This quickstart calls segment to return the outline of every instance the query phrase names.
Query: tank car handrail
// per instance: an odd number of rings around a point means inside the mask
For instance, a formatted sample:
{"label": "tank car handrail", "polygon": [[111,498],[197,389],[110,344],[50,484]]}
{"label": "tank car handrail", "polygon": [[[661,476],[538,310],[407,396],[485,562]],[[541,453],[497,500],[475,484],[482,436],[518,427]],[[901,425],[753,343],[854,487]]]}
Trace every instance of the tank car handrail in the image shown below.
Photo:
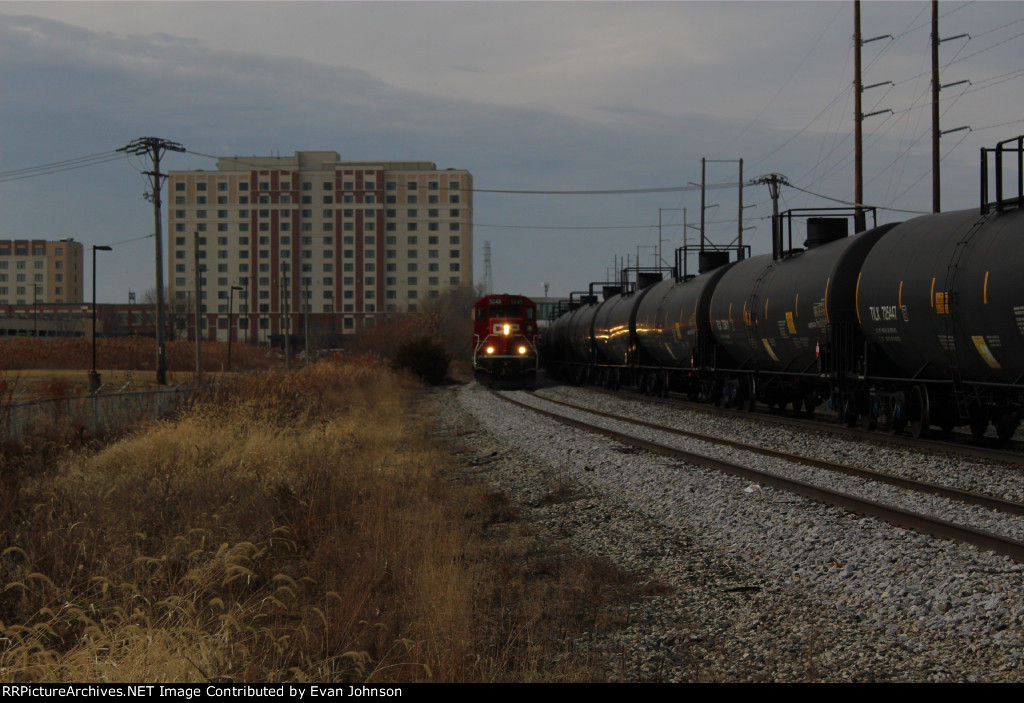
{"label": "tank car handrail", "polygon": [[[1024,206],[1024,135],[998,142],[995,148],[981,148],[980,186],[981,214],[988,214],[993,204],[998,212],[1003,212],[1006,206],[1015,204],[1019,207]],[[1017,198],[1003,198],[1003,152],[1017,153]],[[995,152],[995,180],[996,198],[994,203],[988,201],[989,190],[988,185],[988,152]],[[1017,148],[1006,149],[1003,145],[1017,143]]]}

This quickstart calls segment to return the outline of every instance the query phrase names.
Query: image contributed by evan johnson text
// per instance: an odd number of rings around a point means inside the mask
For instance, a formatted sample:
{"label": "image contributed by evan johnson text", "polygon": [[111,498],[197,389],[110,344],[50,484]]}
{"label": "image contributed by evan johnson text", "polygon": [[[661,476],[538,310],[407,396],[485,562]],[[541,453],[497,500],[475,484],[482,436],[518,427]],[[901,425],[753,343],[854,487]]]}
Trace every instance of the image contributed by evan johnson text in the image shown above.
{"label": "image contributed by evan johnson text", "polygon": [[184,699],[241,697],[246,698],[290,699],[331,698],[399,698],[403,696],[403,686],[373,686],[353,684],[282,684],[274,685],[244,684],[198,684],[184,685],[152,684],[130,685],[60,684],[0,684],[0,697],[6,698],[61,697],[151,697]]}

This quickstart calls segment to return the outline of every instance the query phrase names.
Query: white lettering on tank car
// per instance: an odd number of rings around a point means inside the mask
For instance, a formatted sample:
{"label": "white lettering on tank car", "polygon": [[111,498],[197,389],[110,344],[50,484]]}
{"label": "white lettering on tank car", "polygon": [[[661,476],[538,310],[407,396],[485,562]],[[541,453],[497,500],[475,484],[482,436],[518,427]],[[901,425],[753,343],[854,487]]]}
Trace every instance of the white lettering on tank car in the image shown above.
{"label": "white lettering on tank car", "polygon": [[[869,306],[869,312],[873,321],[894,321],[898,319],[898,314],[899,308],[895,305],[888,306]],[[904,307],[903,315],[903,319],[906,320],[906,312]]]}

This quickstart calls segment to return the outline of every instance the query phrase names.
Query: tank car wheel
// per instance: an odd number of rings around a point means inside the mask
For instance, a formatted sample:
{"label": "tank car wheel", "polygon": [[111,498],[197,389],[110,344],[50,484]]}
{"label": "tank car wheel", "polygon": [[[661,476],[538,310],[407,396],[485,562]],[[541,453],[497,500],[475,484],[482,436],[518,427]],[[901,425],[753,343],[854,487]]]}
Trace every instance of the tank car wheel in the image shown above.
{"label": "tank car wheel", "polygon": [[1016,412],[1006,412],[995,424],[997,435],[1000,440],[1007,441],[1012,438],[1019,424],[1019,418]]}
{"label": "tank car wheel", "polygon": [[916,438],[922,438],[928,431],[930,424],[930,413],[928,393],[925,387],[918,385],[913,388],[912,392],[908,418],[912,435]]}

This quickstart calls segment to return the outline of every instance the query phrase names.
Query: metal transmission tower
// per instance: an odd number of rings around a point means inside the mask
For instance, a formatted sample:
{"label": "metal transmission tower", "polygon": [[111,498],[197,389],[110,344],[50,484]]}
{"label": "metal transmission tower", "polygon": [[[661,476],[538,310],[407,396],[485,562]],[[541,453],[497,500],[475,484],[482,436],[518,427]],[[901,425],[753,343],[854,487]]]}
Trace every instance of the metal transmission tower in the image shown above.
{"label": "metal transmission tower", "polygon": [[154,137],[146,137],[137,139],[116,151],[139,155],[146,154],[152,157],[153,171],[142,172],[150,178],[152,192],[147,196],[154,204],[154,229],[156,256],[155,264],[156,270],[156,329],[157,351],[157,384],[166,385],[167,378],[166,357],[166,338],[164,300],[162,227],[161,226],[161,187],[168,174],[160,173],[160,161],[163,154],[168,151],[184,152],[185,148],[178,143]]}
{"label": "metal transmission tower", "polygon": [[491,257],[491,241],[484,241],[484,262],[485,266],[484,279],[485,294],[489,294],[493,293],[493,283]]}

